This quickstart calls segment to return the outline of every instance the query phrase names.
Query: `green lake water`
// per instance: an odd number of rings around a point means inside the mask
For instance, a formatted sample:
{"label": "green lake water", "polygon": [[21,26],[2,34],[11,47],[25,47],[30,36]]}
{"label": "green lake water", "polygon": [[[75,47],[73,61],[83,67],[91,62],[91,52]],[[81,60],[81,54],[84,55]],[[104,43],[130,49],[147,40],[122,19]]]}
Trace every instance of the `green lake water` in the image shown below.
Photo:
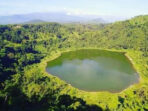
{"label": "green lake water", "polygon": [[62,53],[61,56],[47,63],[46,71],[51,74],[58,77],[63,80],[72,85],[72,86],[81,90],[90,91],[104,91],[115,92],[119,92],[131,85],[138,82],[139,77],[137,73],[130,62],[124,54],[122,53],[108,51],[93,49],[85,49],[81,50],[73,51]]}

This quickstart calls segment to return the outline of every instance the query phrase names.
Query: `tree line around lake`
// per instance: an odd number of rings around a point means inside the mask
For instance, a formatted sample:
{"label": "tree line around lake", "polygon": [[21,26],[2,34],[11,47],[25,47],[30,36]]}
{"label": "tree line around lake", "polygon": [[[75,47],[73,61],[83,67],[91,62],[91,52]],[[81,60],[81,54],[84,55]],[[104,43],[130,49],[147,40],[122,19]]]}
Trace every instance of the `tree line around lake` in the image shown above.
{"label": "tree line around lake", "polygon": [[66,83],[62,83],[58,80],[53,77],[48,76],[41,70],[43,69],[38,68],[38,64],[46,57],[57,51],[75,48],[85,48],[90,47],[94,48],[109,49],[123,50],[128,52],[132,51],[139,52],[141,59],[138,59],[141,64],[139,67],[144,67],[142,76],[148,80],[148,16],[139,16],[132,19],[121,22],[117,22],[112,24],[102,24],[98,25],[86,24],[62,24],[54,23],[32,24],[1,25],[0,26],[0,110],[5,111],[70,111],[83,111],[122,110],[130,109],[137,110],[148,110],[148,83],[145,82],[143,86],[132,91],[128,94],[123,97],[117,95],[118,104],[112,109],[104,103],[105,107],[100,106],[95,104],[90,104],[85,100],[69,94],[63,94],[59,93],[68,85]]}

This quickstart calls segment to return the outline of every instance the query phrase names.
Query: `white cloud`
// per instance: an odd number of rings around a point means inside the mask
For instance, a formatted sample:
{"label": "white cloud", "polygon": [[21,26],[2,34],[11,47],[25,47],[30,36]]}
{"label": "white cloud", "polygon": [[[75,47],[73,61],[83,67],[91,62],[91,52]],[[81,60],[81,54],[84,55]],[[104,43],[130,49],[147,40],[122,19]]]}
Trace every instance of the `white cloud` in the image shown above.
{"label": "white cloud", "polygon": [[86,15],[98,15],[98,13],[93,13],[88,11],[84,11],[79,9],[72,9],[64,8],[64,10],[67,14],[68,15],[79,15],[79,16],[83,15],[81,16]]}

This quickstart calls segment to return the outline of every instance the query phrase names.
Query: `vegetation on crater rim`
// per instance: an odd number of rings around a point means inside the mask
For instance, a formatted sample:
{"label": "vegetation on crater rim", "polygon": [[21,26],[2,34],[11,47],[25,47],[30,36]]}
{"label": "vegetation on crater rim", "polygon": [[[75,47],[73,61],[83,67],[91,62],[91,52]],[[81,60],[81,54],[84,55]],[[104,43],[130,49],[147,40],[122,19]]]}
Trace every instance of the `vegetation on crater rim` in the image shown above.
{"label": "vegetation on crater rim", "polygon": [[[111,110],[148,110],[148,29],[148,16],[139,16],[129,20],[106,25],[92,25],[70,24],[64,24],[50,23],[33,25],[29,24],[23,25],[1,25],[0,28],[0,109],[3,110],[14,111],[18,110],[31,111],[38,111],[42,110],[49,111],[71,111],[75,110],[80,111],[86,110],[88,111]],[[61,80],[51,75],[48,75],[45,71],[46,64],[47,60],[52,59],[56,56],[62,51],[79,49],[80,48],[95,48],[113,50],[118,51],[122,51],[126,52],[128,56],[132,59],[133,64],[140,75],[140,83],[132,86],[120,93],[98,92],[87,92],[81,91],[72,87]]]}

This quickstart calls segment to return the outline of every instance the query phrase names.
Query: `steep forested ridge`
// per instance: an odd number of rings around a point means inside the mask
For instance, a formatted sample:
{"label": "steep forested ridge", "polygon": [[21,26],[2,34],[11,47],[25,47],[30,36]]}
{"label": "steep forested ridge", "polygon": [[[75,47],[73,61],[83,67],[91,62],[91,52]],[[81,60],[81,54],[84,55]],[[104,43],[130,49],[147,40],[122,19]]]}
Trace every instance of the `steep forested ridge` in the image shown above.
{"label": "steep forested ridge", "polygon": [[[44,111],[42,110],[49,111],[85,111],[114,110],[148,110],[148,44],[148,16],[139,16],[130,20],[103,25],[104,24],[97,25],[93,25],[89,24],[85,25],[79,24],[62,24],[52,23],[17,25],[1,25],[0,28],[0,109],[10,111]],[[90,94],[86,92],[82,92],[70,86],[66,83],[51,75],[48,75],[44,70],[45,66],[44,62],[49,58],[54,56],[61,51],[74,49],[78,49],[80,48],[96,48],[114,50],[127,52],[132,59],[134,63],[136,68],[140,74],[141,80],[139,84],[129,88],[121,94],[101,93]]]}

